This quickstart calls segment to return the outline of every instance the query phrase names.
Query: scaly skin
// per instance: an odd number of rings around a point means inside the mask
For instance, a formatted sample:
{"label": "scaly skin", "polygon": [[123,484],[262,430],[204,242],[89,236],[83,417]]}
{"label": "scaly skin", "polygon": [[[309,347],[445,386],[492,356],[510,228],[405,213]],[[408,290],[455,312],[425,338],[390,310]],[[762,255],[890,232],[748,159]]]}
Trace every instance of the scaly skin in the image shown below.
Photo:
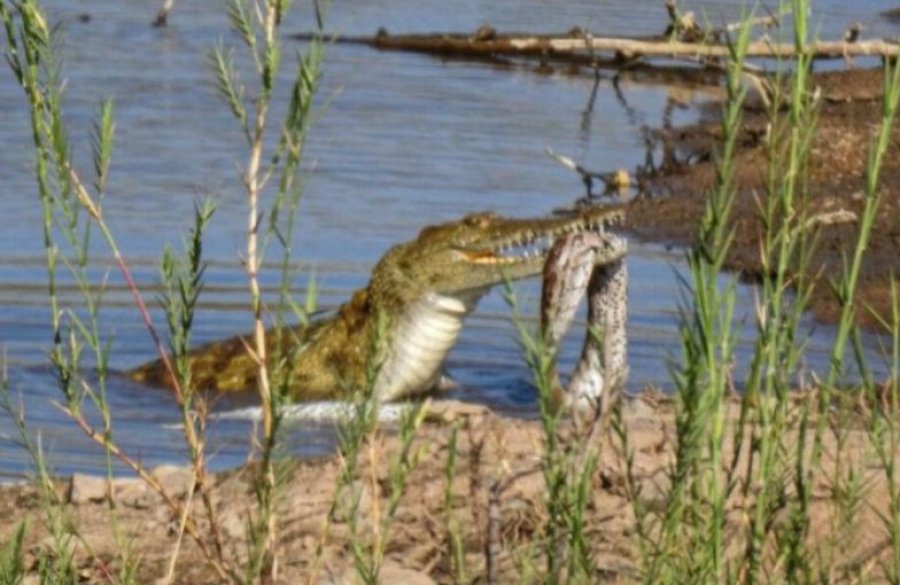
{"label": "scaly skin", "polygon": [[[626,321],[627,313],[627,268],[623,259],[607,262],[597,263],[596,258],[609,256],[609,251],[627,246],[616,234],[601,234],[587,232],[565,235],[557,239],[550,251],[544,268],[541,309],[541,329],[546,348],[553,360],[549,374],[553,392],[553,404],[555,408],[564,407],[583,414],[605,413],[615,398],[614,394],[624,386],[628,374]],[[560,382],[555,360],[563,336],[571,324],[577,307],[588,292],[588,327],[582,347],[581,357],[565,386]]]}
{"label": "scaly skin", "polygon": [[[391,400],[432,390],[439,380],[442,362],[458,337],[463,320],[492,285],[541,274],[550,244],[564,234],[587,232],[606,233],[604,228],[621,221],[622,211],[608,207],[588,209],[566,218],[507,219],[491,213],[472,214],[460,220],[424,228],[415,240],[392,247],[376,265],[366,288],[356,291],[350,301],[341,306],[334,317],[303,327],[268,332],[269,355],[274,355],[277,342],[282,340],[283,354],[290,362],[289,391],[294,400],[320,400],[346,397],[366,386],[367,365],[381,363],[374,389],[380,400]],[[238,391],[256,388],[257,367],[247,349],[251,345],[249,336],[239,336],[197,348],[189,354],[193,387],[217,391]],[[129,377],[140,382],[172,387],[171,379],[158,359],[129,372]],[[594,261],[599,264],[615,263],[627,253],[625,245],[598,248]],[[379,314],[384,325],[380,342],[380,354],[375,353]]]}

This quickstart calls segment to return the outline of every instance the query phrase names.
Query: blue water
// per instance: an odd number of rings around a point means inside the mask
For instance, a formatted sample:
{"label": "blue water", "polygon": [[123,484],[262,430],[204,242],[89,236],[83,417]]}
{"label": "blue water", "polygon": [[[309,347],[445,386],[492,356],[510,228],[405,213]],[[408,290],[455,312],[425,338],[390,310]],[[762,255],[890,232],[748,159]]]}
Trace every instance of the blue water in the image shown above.
{"label": "blue water", "polygon": [[[592,117],[583,116],[594,78],[539,74],[478,63],[445,61],[420,55],[380,52],[359,46],[335,45],[328,48],[318,120],[307,153],[307,184],[294,243],[298,298],[308,277],[314,273],[321,307],[334,307],[365,282],[371,266],[391,244],[413,238],[421,227],[487,208],[506,215],[539,215],[569,204],[582,194],[579,180],[543,154],[547,146],[600,170],[632,168],[644,160],[641,125],[660,125],[670,87],[626,80],[621,84],[632,113],[621,108],[607,82],[601,83]],[[159,255],[164,244],[178,245],[190,224],[194,201],[211,196],[219,207],[204,249],[211,266],[194,339],[200,343],[249,329],[245,278],[239,264],[245,230],[244,199],[238,180],[238,166],[246,157],[240,131],[215,93],[206,58],[216,41],[235,42],[216,3],[179,2],[168,29],[150,28],[156,6],[143,0],[52,1],[44,3],[63,30],[67,120],[76,164],[89,176],[89,130],[100,99],[110,95],[115,101],[117,129],[111,179],[103,210],[148,300],[153,301]],[[50,341],[40,210],[35,193],[27,113],[11,76],[0,72],[0,309],[0,342],[6,350],[10,391],[57,471],[98,470],[104,461],[100,452],[52,404],[60,398],[47,358]],[[346,34],[369,34],[382,25],[392,32],[469,31],[488,21],[500,30],[563,31],[576,24],[599,34],[650,34],[664,29],[665,13],[657,3],[518,0],[514,3],[477,0],[438,2],[382,0],[362,3],[334,2],[328,28]],[[629,334],[632,390],[652,385],[671,389],[668,363],[678,353],[677,313],[682,252],[632,241]],[[447,362],[449,372],[464,386],[460,395],[524,417],[534,413],[534,398],[503,300],[496,292],[483,301]],[[136,386],[114,376],[108,387],[119,442],[135,456],[150,464],[183,460],[177,410],[165,392]],[[112,342],[112,367],[121,371],[153,357],[153,349],[105,248],[95,237],[94,279],[110,279],[101,323]],[[882,2],[841,3],[824,2],[816,16],[822,35],[838,35],[850,21],[862,20],[868,36],[897,35],[898,28],[876,17]],[[210,444],[214,467],[227,467],[245,460],[251,427],[241,422],[221,422],[213,426]],[[27,466],[10,421],[0,416],[0,475],[20,473]],[[289,443],[298,453],[320,453],[333,445],[329,428],[292,427]],[[816,368],[825,363],[831,329],[810,323],[809,364]],[[746,361],[753,303],[753,289],[741,287],[737,317],[746,334],[739,356]],[[735,19],[741,2],[693,2],[715,22]],[[312,14],[297,3],[285,31],[309,30]],[[526,314],[535,314],[536,282],[517,287]],[[78,301],[71,283],[63,282],[62,296],[68,308]],[[563,366],[574,360],[581,333],[574,333]],[[695,105],[708,100],[711,93],[698,88],[689,95]],[[678,111],[676,122],[693,120],[693,110]],[[275,100],[276,113],[284,109],[285,92]],[[234,402],[221,402],[217,409],[234,408]]]}

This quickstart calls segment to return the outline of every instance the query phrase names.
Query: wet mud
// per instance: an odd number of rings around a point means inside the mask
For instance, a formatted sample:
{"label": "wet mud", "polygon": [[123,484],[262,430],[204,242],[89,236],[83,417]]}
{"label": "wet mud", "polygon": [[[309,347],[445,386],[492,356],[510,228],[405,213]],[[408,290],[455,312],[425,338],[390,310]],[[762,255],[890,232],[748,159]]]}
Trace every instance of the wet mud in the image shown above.
{"label": "wet mud", "polygon": [[[830,284],[840,277],[846,259],[852,258],[859,234],[858,218],[864,203],[868,156],[882,121],[882,70],[851,70],[816,74],[812,81],[820,100],[816,130],[811,142],[806,183],[808,216],[817,218],[817,244],[805,273],[816,280],[809,306],[817,318],[829,323],[837,319],[841,308]],[[691,126],[666,128],[650,132],[649,141],[665,154],[654,168],[637,173],[645,194],[629,203],[628,223],[631,231],[644,239],[678,245],[689,245],[694,239],[709,191],[716,185],[716,155],[721,143],[721,128],[715,119],[720,107],[714,105],[700,123]],[[758,99],[747,100],[742,129],[738,138],[734,182],[736,197],[732,213],[735,238],[725,265],[749,281],[757,281],[765,270],[760,258],[760,243],[764,229],[761,208],[766,204],[770,149],[767,144],[769,118],[766,109]],[[891,316],[891,284],[900,272],[900,132],[895,124],[879,181],[881,202],[859,278],[857,320],[867,327],[878,327],[876,315]]]}

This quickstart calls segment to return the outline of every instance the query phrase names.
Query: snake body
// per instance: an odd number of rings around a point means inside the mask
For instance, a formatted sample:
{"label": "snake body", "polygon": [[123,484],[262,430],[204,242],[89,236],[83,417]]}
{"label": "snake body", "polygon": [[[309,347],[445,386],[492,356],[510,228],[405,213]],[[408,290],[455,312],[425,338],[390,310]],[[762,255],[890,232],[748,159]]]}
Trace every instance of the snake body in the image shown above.
{"label": "snake body", "polygon": [[[577,412],[605,412],[615,392],[624,386],[628,375],[626,322],[627,308],[627,267],[623,259],[605,263],[596,263],[596,259],[613,248],[621,248],[627,246],[624,240],[610,233],[572,233],[558,238],[549,253],[544,267],[541,306],[541,329],[547,350],[554,360],[550,373],[555,406],[570,409]],[[565,386],[561,382],[555,363],[561,340],[570,327],[579,304],[587,293],[588,299],[588,327],[582,347],[580,359]]]}

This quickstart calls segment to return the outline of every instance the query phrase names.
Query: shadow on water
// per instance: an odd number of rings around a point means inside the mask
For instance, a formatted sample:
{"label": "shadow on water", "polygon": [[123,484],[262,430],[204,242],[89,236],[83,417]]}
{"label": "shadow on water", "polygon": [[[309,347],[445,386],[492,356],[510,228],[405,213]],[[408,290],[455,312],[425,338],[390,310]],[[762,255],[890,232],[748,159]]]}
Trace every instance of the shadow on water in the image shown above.
{"label": "shadow on water", "polygon": [[[322,104],[328,103],[309,144],[309,177],[294,248],[298,253],[297,294],[314,273],[322,307],[335,307],[366,281],[370,267],[390,245],[414,237],[421,227],[487,208],[505,215],[540,216],[581,196],[580,179],[545,156],[547,146],[602,172],[644,163],[642,127],[692,121],[696,108],[671,108],[672,88],[623,77],[619,84],[592,76],[536,75],[522,70],[336,45],[328,49]],[[219,209],[204,249],[211,264],[194,341],[201,343],[248,330],[246,281],[238,263],[244,232],[244,203],[234,162],[243,158],[241,137],[224,106],[219,106],[203,56],[228,28],[221,11],[199,3],[183,3],[167,29],[150,28],[151,12],[144,2],[103,0],[90,4],[91,20],[79,21],[80,12],[60,0],[46,0],[50,12],[63,22],[67,84],[66,110],[77,164],[85,165],[90,124],[100,98],[110,94],[116,102],[117,142],[105,211],[140,282],[153,292],[160,249],[185,234],[196,198],[215,197]],[[47,362],[49,323],[38,205],[35,194],[27,118],[17,87],[0,82],[0,251],[0,341],[9,356],[9,388],[58,472],[101,469],[103,456],[51,403],[60,396]],[[664,28],[665,14],[636,17],[631,3],[621,0],[597,10],[596,3],[526,0],[513,11],[488,1],[458,0],[443,4],[383,0],[333,8],[332,28],[350,34],[369,34],[382,23],[392,31],[473,30],[485,21],[508,30],[565,30],[575,24],[590,30],[649,34]],[[483,300],[446,365],[461,387],[454,396],[479,401],[516,416],[534,416],[535,400],[504,302],[496,291]],[[630,388],[670,387],[669,359],[678,353],[676,270],[684,270],[680,252],[634,242],[630,256]],[[108,385],[116,433],[123,447],[149,465],[183,459],[177,408],[165,393],[113,377]],[[122,371],[153,357],[153,350],[117,274],[101,261],[96,265],[96,279],[111,275],[103,317],[104,330],[114,338],[112,366]],[[208,444],[214,468],[230,467],[245,460],[252,426],[245,421],[217,421]],[[297,454],[317,454],[333,448],[331,426],[297,425],[289,425],[290,444]],[[21,472],[27,465],[5,419],[0,425],[0,475]],[[814,369],[826,364],[831,328],[808,323],[811,335],[807,360]],[[737,317],[743,325],[742,361],[751,349],[753,290],[742,286]],[[536,315],[537,282],[517,287],[527,315]],[[565,349],[562,368],[571,367],[582,339],[576,325]],[[732,20],[739,12],[739,2],[699,2]],[[677,99],[694,106],[708,100],[711,93],[697,91]],[[827,17],[843,18],[839,2],[821,8]],[[230,397],[216,404],[220,411],[247,405]],[[74,302],[75,290],[64,282],[62,298]],[[307,29],[302,13],[293,17],[295,30]]]}

